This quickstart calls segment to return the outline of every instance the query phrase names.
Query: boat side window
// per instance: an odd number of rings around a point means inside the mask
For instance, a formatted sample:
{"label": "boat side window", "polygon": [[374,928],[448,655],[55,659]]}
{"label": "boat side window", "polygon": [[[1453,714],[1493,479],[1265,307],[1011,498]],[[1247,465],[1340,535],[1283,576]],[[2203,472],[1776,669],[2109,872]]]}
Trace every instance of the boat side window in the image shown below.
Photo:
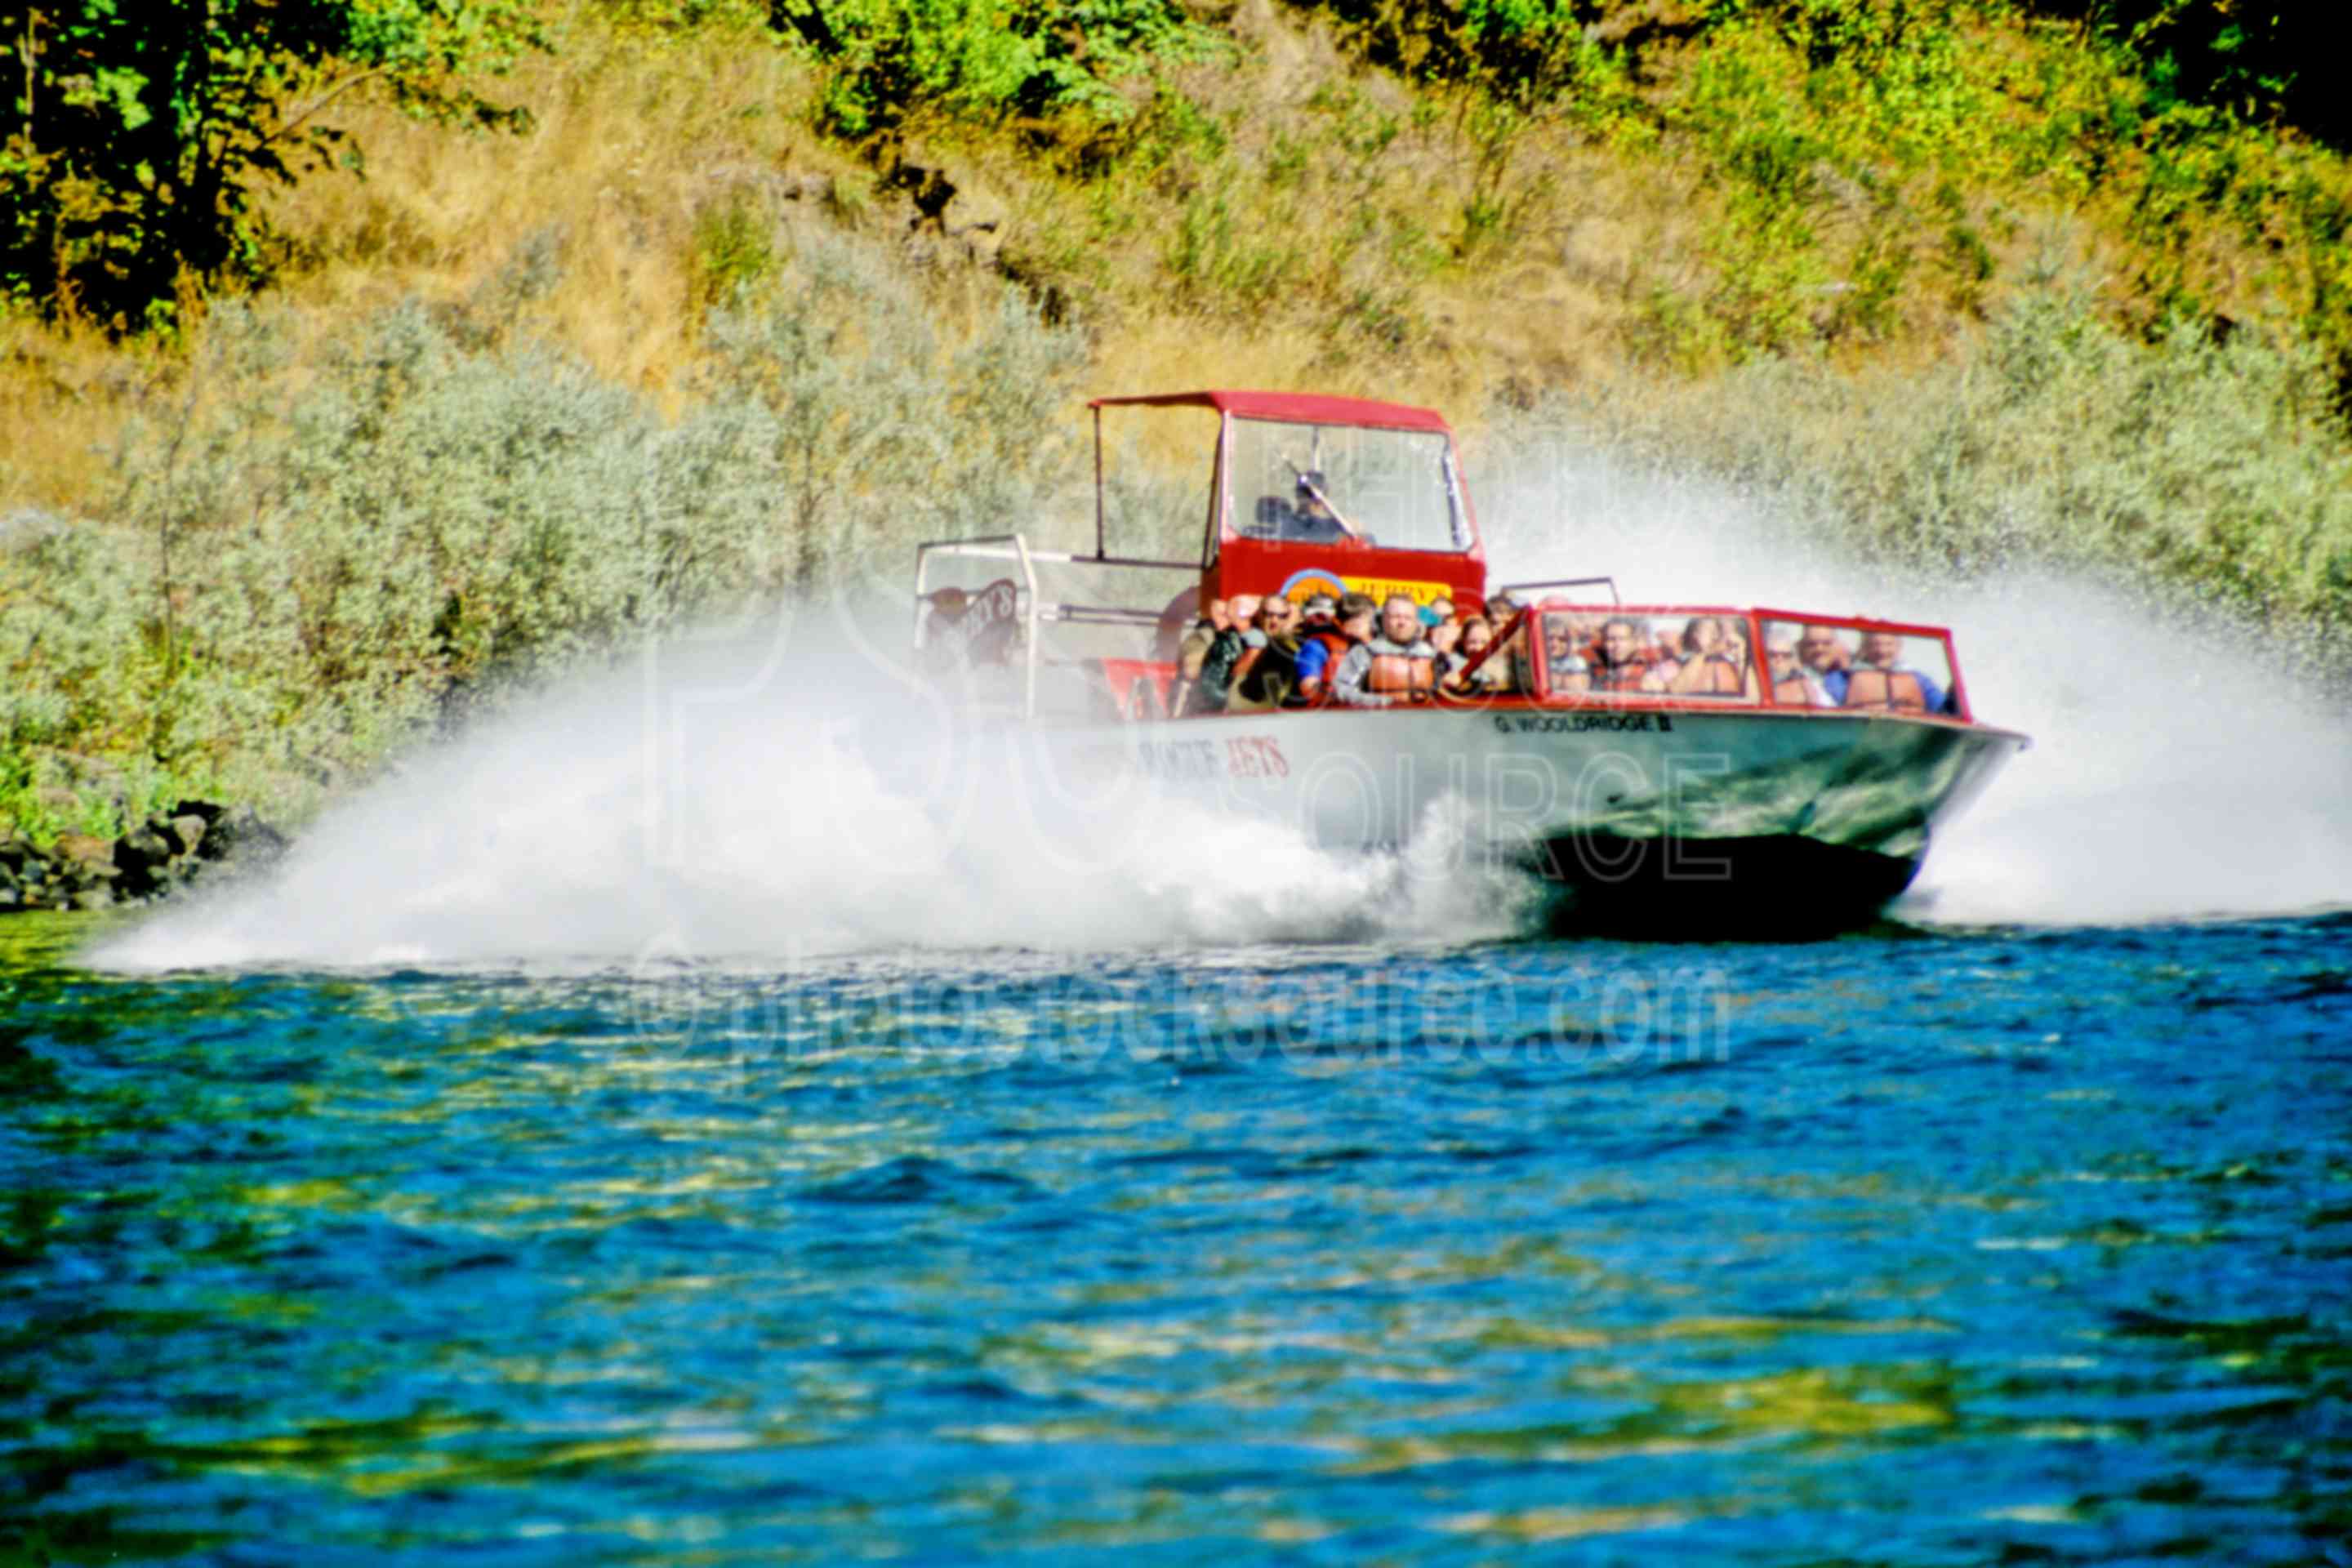
{"label": "boat side window", "polygon": [[1911,714],[1958,714],[1948,646],[1941,637],[1910,635],[1846,624],[1776,620],[1764,623],[1765,671],[1775,705],[1855,710]]}
{"label": "boat side window", "polygon": [[1866,630],[1860,637],[1854,667],[1844,700],[1847,707],[1867,707],[1905,713],[1946,712],[1952,711],[1948,652],[1940,639],[1903,636],[1890,631]]}
{"label": "boat side window", "polygon": [[1553,605],[1537,617],[1550,695],[1563,699],[1645,696],[1727,702],[1755,700],[1760,688],[1749,651],[1746,620],[1736,615],[1630,614],[1610,608]]}

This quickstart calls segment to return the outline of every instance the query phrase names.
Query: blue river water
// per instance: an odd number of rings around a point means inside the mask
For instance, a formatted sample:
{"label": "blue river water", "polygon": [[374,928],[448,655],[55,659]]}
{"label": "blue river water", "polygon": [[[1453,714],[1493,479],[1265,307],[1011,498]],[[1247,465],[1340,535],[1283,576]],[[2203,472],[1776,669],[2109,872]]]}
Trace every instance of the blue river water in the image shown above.
{"label": "blue river water", "polygon": [[1217,1562],[1902,1563],[2352,1562],[2352,916],[2105,928],[1885,929],[1810,945],[1659,947],[1528,940],[1455,947],[1266,945],[1181,953],[874,955],[661,973],[464,969],[100,974],[78,966],[86,925],[27,916],[0,929],[0,1560],[251,1563],[940,1562]]}

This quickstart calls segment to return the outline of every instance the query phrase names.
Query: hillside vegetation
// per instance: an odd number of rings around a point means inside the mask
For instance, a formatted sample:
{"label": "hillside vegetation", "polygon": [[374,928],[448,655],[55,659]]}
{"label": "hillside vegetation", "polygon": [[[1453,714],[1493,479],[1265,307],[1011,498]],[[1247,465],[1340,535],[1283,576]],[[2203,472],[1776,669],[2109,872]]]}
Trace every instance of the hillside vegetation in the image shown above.
{"label": "hillside vegetation", "polygon": [[[589,0],[538,5],[310,0],[265,11],[290,53],[249,49],[236,95],[160,92],[152,42],[133,71],[102,26],[74,33],[0,4],[11,37],[51,45],[0,80],[22,114],[0,157],[11,218],[0,332],[0,835],[109,827],[180,795],[225,795],[292,811],[499,690],[649,630],[748,600],[895,577],[913,538],[1084,513],[1083,395],[1203,384],[1301,386],[1439,404],[1483,444],[1601,440],[1753,486],[1865,556],[1976,574],[2058,563],[2258,621],[2303,658],[2338,666],[2352,645],[2352,188],[2327,103],[2285,68],[2318,43],[2215,2],[2029,5],[2007,0],[1383,0],[1181,6],[1169,0]],[[1156,484],[1189,483],[1192,455],[1169,454]]]}

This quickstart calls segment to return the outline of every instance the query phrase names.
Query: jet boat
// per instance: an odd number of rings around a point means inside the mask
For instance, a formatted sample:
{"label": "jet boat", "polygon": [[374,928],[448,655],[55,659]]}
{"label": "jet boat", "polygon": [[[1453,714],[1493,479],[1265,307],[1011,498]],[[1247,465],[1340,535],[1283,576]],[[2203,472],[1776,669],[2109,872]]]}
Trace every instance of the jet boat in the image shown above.
{"label": "jet boat", "polygon": [[[1863,921],[1913,883],[1934,837],[2029,740],[1976,718],[1949,629],[1914,622],[1776,607],[1624,601],[1610,576],[1492,584],[1454,434],[1433,410],[1337,396],[1223,390],[1095,400],[1095,552],[1046,550],[1023,533],[924,543],[917,552],[913,629],[919,664],[954,676],[1021,726],[1053,787],[1075,801],[1133,788],[1138,805],[1171,795],[1290,822],[1321,846],[1370,848],[1405,844],[1434,811],[1449,805],[1470,852],[1507,858],[1562,886],[1572,922],[1713,934],[1832,929]],[[1208,605],[1254,595],[1350,595],[1496,615],[1495,639],[1453,689],[1400,690],[1368,707],[1321,700],[1194,710],[1178,678],[1177,640]],[[1109,551],[1103,415],[1128,408],[1184,413],[1213,434],[1200,552],[1121,555]]]}

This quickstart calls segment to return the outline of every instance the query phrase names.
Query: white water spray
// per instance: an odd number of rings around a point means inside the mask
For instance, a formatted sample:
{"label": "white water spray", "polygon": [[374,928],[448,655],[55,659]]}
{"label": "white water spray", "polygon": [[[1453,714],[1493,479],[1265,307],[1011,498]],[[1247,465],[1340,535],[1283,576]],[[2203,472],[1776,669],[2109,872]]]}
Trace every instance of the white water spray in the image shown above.
{"label": "white water spray", "polygon": [[1435,810],[1401,854],[1318,851],[1290,824],[1228,816],[1126,785],[1091,797],[1047,772],[1037,749],[962,721],[955,711],[804,619],[784,658],[736,647],[586,680],[503,717],[477,738],[428,753],[307,829],[287,864],[265,883],[170,907],[97,951],[96,963],[124,968],[498,963],[611,966],[684,958],[752,962],[841,952],[1026,948],[1089,951],[1294,941],[1457,941],[1517,931],[1536,895],[1520,874],[1463,861],[1468,821]]}

